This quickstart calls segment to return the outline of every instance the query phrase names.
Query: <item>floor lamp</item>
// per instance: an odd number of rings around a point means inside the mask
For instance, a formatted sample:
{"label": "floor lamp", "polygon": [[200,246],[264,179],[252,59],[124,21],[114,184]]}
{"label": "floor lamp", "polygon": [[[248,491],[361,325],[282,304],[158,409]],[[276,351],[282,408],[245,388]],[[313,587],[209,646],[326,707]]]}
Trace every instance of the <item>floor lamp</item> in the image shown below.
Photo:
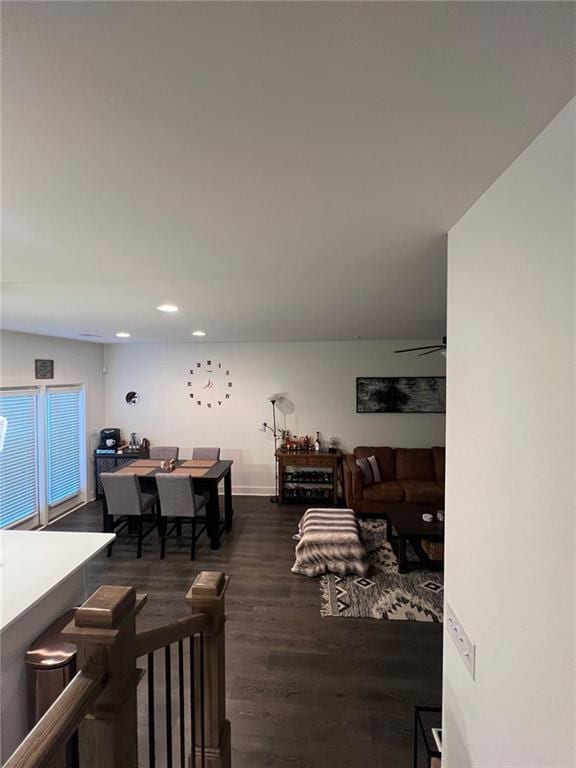
{"label": "floor lamp", "polygon": [[272,405],[273,417],[273,425],[271,426],[265,422],[263,424],[264,431],[269,430],[271,431],[274,439],[274,455],[275,477],[275,490],[274,495],[269,498],[272,503],[279,503],[278,470],[278,461],[276,456],[278,439],[279,435],[277,428],[276,415],[276,407],[277,397],[271,397],[270,401]]}

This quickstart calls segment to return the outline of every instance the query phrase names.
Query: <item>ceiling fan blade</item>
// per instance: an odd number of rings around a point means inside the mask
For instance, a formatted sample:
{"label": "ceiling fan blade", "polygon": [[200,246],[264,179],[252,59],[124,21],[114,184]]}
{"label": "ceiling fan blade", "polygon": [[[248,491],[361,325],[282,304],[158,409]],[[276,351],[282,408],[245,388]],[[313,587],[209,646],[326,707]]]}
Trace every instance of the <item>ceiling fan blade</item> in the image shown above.
{"label": "ceiling fan blade", "polygon": [[441,344],[435,344],[437,345],[426,346],[415,348],[410,348],[398,350],[395,350],[395,353],[411,352],[431,349],[434,350],[440,349],[445,345]]}
{"label": "ceiling fan blade", "polygon": [[425,352],[420,353],[418,356],[423,356],[432,354],[446,348],[444,346],[440,346]]}

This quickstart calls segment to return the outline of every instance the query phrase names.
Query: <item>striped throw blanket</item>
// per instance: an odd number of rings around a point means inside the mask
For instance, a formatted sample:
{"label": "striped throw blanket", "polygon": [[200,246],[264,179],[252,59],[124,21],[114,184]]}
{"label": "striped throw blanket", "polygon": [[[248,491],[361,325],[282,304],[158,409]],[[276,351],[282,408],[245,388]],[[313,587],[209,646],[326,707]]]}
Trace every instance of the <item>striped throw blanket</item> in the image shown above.
{"label": "striped throw blanket", "polygon": [[330,572],[344,575],[349,574],[365,575],[368,570],[368,563],[365,549],[360,538],[360,532],[355,513],[352,509],[308,509],[299,523],[300,540],[296,547],[296,561],[291,570],[295,573],[311,577]]}

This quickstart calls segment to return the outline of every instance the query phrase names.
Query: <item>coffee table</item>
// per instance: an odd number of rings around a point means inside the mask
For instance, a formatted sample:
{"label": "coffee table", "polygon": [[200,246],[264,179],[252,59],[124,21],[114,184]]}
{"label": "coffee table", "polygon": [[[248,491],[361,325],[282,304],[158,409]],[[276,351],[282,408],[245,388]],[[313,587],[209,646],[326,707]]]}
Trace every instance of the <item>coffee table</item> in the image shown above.
{"label": "coffee table", "polygon": [[[405,573],[412,569],[419,568],[425,568],[431,570],[441,570],[443,566],[442,561],[430,559],[421,544],[422,538],[434,542],[444,542],[444,522],[439,522],[435,519],[436,507],[427,505],[411,505],[405,504],[387,509],[387,539],[390,543],[396,555],[398,562],[398,569],[400,573]],[[418,561],[408,561],[406,555],[406,545],[408,541],[418,556]],[[425,522],[421,515],[427,512],[434,514],[434,521],[429,523]]]}

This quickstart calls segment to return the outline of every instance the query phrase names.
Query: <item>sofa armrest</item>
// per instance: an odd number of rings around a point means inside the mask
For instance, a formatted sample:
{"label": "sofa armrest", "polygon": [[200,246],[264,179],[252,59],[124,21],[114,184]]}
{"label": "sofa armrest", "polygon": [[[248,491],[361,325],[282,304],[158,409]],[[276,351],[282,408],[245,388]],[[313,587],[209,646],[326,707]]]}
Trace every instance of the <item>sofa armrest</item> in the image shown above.
{"label": "sofa armrest", "polygon": [[350,454],[345,454],[343,463],[345,499],[348,506],[352,506],[354,500],[361,500],[363,496],[364,485],[362,472],[356,463],[354,455]]}

